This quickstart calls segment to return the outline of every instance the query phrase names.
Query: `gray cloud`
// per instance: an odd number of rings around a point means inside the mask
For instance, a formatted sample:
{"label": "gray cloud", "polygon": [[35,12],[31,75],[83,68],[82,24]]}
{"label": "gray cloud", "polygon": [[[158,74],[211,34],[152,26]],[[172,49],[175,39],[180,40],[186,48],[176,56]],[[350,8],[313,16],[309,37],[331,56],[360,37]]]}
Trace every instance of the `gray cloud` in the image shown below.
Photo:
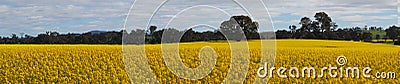
{"label": "gray cloud", "polygon": [[[35,35],[40,32],[50,31],[69,32],[83,32],[91,30],[112,30],[121,29],[123,20],[132,2],[131,0],[124,0],[120,1],[110,0],[38,0],[34,1],[30,0],[7,0],[3,1],[0,1],[0,29],[5,31],[0,31],[0,36],[8,36],[14,33],[19,33],[23,32],[31,35]],[[96,20],[99,21],[95,24],[90,20]],[[118,22],[114,22],[116,18]]]}
{"label": "gray cloud", "polygon": [[[119,30],[122,28],[125,17],[131,5],[134,0],[34,0],[4,0],[0,2],[0,36],[8,36],[13,33],[17,33],[24,32],[33,35],[35,35],[40,32],[44,32],[49,30],[53,30],[61,32],[83,32],[91,30]],[[372,23],[372,21],[392,21],[397,16],[389,11],[398,11],[398,5],[396,0],[349,0],[266,0],[262,0],[267,6],[272,17],[276,25],[283,25],[282,27],[292,24],[297,24],[297,19],[290,19],[278,17],[284,14],[289,14],[293,17],[298,17],[305,16],[312,17],[316,11],[324,11],[337,20],[349,23],[349,26]],[[233,15],[246,15],[246,13],[235,3],[230,0],[215,0],[211,1],[205,0],[171,0],[160,9],[153,19],[158,20],[149,24],[159,25],[162,26],[179,12],[189,7],[196,5],[207,5],[217,7]],[[136,8],[131,13],[128,27],[142,28],[147,26],[146,23],[148,19],[155,9],[163,0],[136,0],[138,1],[135,5]],[[219,11],[205,7],[203,8],[197,8],[196,11],[190,11],[183,13],[187,16],[179,16],[182,18],[179,22],[185,23],[186,22],[200,21],[206,23],[217,25],[222,19],[214,19],[221,16]],[[265,27],[269,27],[271,23],[263,6],[259,4],[259,0],[236,0],[250,11],[262,11],[260,12],[254,12],[255,19],[261,23],[265,23]],[[224,17],[227,21],[229,18]],[[209,18],[209,21],[204,20]]]}

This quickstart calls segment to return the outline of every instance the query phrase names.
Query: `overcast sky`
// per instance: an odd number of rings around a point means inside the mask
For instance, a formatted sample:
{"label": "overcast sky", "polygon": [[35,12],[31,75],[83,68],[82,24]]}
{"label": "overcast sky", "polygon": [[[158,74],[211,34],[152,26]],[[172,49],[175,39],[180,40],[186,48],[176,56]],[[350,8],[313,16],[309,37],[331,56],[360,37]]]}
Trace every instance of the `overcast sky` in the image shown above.
{"label": "overcast sky", "polygon": [[[134,0],[0,0],[0,36],[9,36],[13,33],[17,34],[22,33],[26,33],[30,35],[34,35],[48,31],[57,31],[63,33],[74,32],[79,33],[93,30],[116,31],[123,29],[124,25],[124,21],[134,1],[135,3],[128,19],[126,28],[139,28],[146,27],[148,23],[159,26],[159,28],[170,27],[181,29],[185,29],[199,25],[207,25],[218,28],[221,22],[229,19],[229,15],[251,15],[260,25],[263,28],[287,29],[288,25],[297,24],[302,16],[312,17],[316,12],[323,11],[329,14],[340,27],[348,27],[359,26],[364,27],[365,25],[372,26],[380,26],[387,27],[398,23],[398,5],[396,0],[261,0],[237,0],[237,3],[230,0],[172,0],[168,1],[163,4],[163,0],[139,0],[135,2]],[[154,14],[151,20],[148,19]],[[269,18],[269,13],[272,18]],[[267,8],[270,12],[266,11]],[[158,11],[154,11],[158,8]]]}

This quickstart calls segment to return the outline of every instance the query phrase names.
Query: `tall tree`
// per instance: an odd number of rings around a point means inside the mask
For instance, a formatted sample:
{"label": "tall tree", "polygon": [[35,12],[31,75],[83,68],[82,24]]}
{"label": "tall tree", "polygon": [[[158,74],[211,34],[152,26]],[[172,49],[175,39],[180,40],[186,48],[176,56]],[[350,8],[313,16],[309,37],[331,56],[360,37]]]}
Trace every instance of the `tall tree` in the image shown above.
{"label": "tall tree", "polygon": [[317,20],[320,24],[321,22],[321,26],[320,26],[322,30],[322,32],[327,31],[331,31],[331,29],[330,29],[332,26],[332,21],[328,14],[324,12],[319,12],[317,13],[316,13],[314,17],[316,21]]}
{"label": "tall tree", "polygon": [[291,37],[293,38],[297,28],[295,25],[290,25],[289,28],[291,31]]}
{"label": "tall tree", "polygon": [[400,35],[399,32],[399,27],[397,27],[394,25],[390,27],[388,27],[390,28],[386,30],[386,36],[390,38],[388,39],[392,39],[394,42],[396,38]]}
{"label": "tall tree", "polygon": [[[229,21],[225,21],[221,24],[220,29],[224,31],[226,30],[232,33],[238,33],[235,36],[235,38],[240,38],[240,37],[239,33],[242,33],[239,31],[242,31],[245,35],[247,39],[258,39],[260,38],[258,32],[259,25],[258,22],[253,22],[251,18],[249,16],[245,16],[241,15],[242,16],[232,16],[230,20]],[[234,39],[237,40],[239,39]],[[239,36],[237,36],[238,34]]]}
{"label": "tall tree", "polygon": [[304,31],[309,29],[310,25],[311,23],[312,25],[312,20],[311,19],[307,17],[303,17],[303,19],[302,17],[299,23],[301,25],[300,32],[304,32]]}
{"label": "tall tree", "polygon": [[289,28],[293,34],[296,30],[298,28],[294,25],[290,25]]}
{"label": "tall tree", "polygon": [[150,35],[152,35],[157,28],[156,26],[150,26],[149,30],[150,28]]}

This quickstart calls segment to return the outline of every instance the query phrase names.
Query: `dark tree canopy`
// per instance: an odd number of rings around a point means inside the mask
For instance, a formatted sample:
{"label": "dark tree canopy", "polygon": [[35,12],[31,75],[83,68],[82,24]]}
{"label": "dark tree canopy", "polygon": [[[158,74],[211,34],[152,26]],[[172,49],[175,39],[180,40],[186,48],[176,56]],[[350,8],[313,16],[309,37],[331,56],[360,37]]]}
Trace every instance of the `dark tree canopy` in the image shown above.
{"label": "dark tree canopy", "polygon": [[[221,24],[220,29],[223,31],[230,32],[230,34],[243,32],[244,33],[246,38],[249,39],[259,39],[260,37],[258,32],[259,26],[258,22],[254,22],[249,16],[245,16],[241,15],[242,16],[232,16],[230,20],[226,21],[225,21]],[[240,36],[234,36],[235,38],[240,39]]]}
{"label": "dark tree canopy", "polygon": [[386,30],[385,29],[386,33],[386,36],[390,38],[388,39],[393,39],[391,40],[395,41],[395,38],[396,40],[399,35],[400,35],[399,31],[400,33],[400,27],[392,26],[390,27]]}
{"label": "dark tree canopy", "polygon": [[150,26],[149,30],[150,28],[150,35],[152,35],[157,28],[156,26]]}
{"label": "dark tree canopy", "polygon": [[332,24],[332,20],[327,13],[323,12],[319,12],[314,15],[315,20],[317,20],[320,24],[320,26],[322,30],[322,32],[327,31],[329,31],[327,32],[331,31],[331,27],[333,27]]}

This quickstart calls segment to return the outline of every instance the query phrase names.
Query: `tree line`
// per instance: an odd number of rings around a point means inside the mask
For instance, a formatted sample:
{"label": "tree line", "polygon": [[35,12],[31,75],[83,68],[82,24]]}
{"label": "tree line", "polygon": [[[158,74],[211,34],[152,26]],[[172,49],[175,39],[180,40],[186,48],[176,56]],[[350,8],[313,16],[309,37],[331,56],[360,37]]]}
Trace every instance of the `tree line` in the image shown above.
{"label": "tree line", "polygon": [[[260,39],[260,36],[258,32],[258,23],[252,20],[250,17],[241,15],[242,16],[232,16],[229,20],[222,22],[219,29],[216,29],[212,31],[196,31],[192,28],[187,29],[182,31],[172,28],[165,29],[161,29],[157,30],[157,26],[151,26],[149,27],[149,31],[141,30],[133,30],[129,33],[125,33],[126,31],[124,33],[125,36],[123,38],[127,40],[123,41],[128,44],[139,44],[148,43],[153,44],[164,43],[183,42],[204,41],[228,40],[233,40],[237,41],[246,40]],[[145,41],[140,40],[145,38]]]}
{"label": "tree line", "polygon": [[40,34],[37,36],[36,37],[27,35],[22,36],[17,36],[16,34],[12,34],[11,37],[3,37],[0,39],[0,43],[5,44],[121,44],[122,39],[122,35],[121,31],[119,32],[114,31],[102,32],[90,32],[79,34],[70,33],[68,34],[61,34],[57,32],[49,31],[48,32],[41,34]]}
{"label": "tree line", "polygon": [[[369,27],[369,29],[366,25],[364,28],[359,27],[347,28],[339,28],[338,26],[327,13],[323,12],[319,12],[314,15],[314,20],[308,17],[304,17],[300,19],[299,23],[300,27],[294,26],[296,25],[290,25],[288,28],[291,30],[279,30],[276,32],[276,38],[279,39],[286,39],[290,38],[301,39],[318,39],[339,40],[347,40],[360,41],[371,42],[375,39],[376,40],[380,40],[382,39],[386,41],[387,39],[391,39],[395,44],[399,45],[399,41],[396,41],[396,39],[400,39],[399,37],[400,35],[400,27],[398,27],[394,25],[385,30],[381,27]],[[370,32],[368,31],[382,31],[386,32],[386,35],[377,35],[379,34],[374,35]]]}
{"label": "tree line", "polygon": [[[73,33],[63,34],[56,32],[51,32],[51,31],[41,34],[36,37],[25,35],[18,36],[12,33],[11,37],[0,37],[0,43],[5,44],[120,44],[124,42],[126,44],[156,44],[164,42],[166,43],[177,42],[209,41],[218,40],[234,40],[238,41],[245,40],[254,40],[266,38],[261,36],[270,32],[258,32],[259,26],[258,22],[252,20],[250,17],[241,15],[239,16],[233,16],[228,20],[221,23],[220,28],[210,31],[196,31],[192,28],[181,31],[173,28],[163,29],[157,29],[157,26],[150,26],[147,30],[138,29],[127,32],[126,30],[116,31],[93,31],[80,34]],[[275,33],[277,39],[316,39],[339,40],[347,40],[371,42],[375,39],[377,40],[381,39],[385,40],[390,39],[394,42],[399,45],[399,41],[395,41],[400,35],[400,27],[392,26],[384,30],[382,27],[366,27],[340,28],[326,12],[319,12],[314,15],[314,19],[307,17],[301,18],[299,22],[300,28],[295,25],[290,25],[288,30],[277,30]],[[382,31],[386,32],[386,35],[374,35],[366,30]]]}

